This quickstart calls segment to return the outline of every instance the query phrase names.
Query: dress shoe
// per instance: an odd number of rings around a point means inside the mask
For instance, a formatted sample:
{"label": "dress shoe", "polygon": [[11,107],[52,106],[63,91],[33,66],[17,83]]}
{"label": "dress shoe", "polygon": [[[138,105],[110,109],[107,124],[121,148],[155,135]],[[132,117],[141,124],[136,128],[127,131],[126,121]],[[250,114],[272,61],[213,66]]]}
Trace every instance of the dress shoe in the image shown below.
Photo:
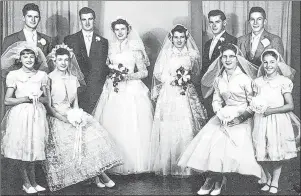
{"label": "dress shoe", "polygon": [[39,192],[47,190],[45,188],[39,185],[35,186],[37,187],[34,187],[35,190]]}
{"label": "dress shoe", "polygon": [[211,187],[208,189],[203,189],[203,185],[197,193],[199,195],[208,195],[214,186],[215,183],[213,183]]}
{"label": "dress shoe", "polygon": [[106,187],[104,186],[106,185],[101,182],[97,182],[99,183],[96,183],[97,187],[102,188]]}
{"label": "dress shoe", "polygon": [[270,186],[269,192],[273,194],[276,194],[278,191],[278,187],[274,186]]}
{"label": "dress shoe", "polygon": [[28,194],[32,194],[37,193],[37,192],[34,187],[30,186],[31,187],[27,188],[23,185],[23,190]]}
{"label": "dress shoe", "polygon": [[105,186],[111,188],[115,186],[115,184],[112,180],[108,181],[110,182],[104,183]]}
{"label": "dress shoe", "polygon": [[223,176],[223,177],[220,188],[215,189],[217,188],[215,188],[210,194],[211,195],[219,195],[221,192],[223,186],[227,186],[226,185],[227,180],[226,177]]}

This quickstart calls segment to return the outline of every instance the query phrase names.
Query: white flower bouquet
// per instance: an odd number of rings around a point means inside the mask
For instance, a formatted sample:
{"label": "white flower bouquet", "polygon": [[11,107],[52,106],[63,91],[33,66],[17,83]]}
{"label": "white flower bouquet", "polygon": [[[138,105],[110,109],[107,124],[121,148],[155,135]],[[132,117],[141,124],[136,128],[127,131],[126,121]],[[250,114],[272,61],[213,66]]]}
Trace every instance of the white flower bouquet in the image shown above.
{"label": "white flower bouquet", "polygon": [[264,99],[260,96],[255,96],[257,97],[253,97],[250,103],[250,109],[256,113],[261,114],[263,114],[266,110],[268,106],[266,100]]}
{"label": "white flower bouquet", "polygon": [[227,125],[228,122],[232,120],[236,117],[239,116],[238,112],[237,112],[231,107],[227,107],[227,106],[222,108],[216,113],[218,114],[216,114],[218,118],[219,118],[223,125]]}

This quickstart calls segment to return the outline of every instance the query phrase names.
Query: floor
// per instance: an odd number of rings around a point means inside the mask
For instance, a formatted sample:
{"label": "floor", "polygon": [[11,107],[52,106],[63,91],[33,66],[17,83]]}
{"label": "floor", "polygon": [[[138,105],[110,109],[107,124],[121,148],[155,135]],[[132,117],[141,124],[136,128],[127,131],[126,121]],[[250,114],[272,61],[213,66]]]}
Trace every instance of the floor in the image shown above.
{"label": "floor", "polygon": [[[112,188],[98,188],[93,184],[79,183],[55,192],[46,191],[38,195],[195,195],[204,181],[203,175],[196,175],[185,178],[166,177],[156,176],[153,174],[142,174],[138,175],[132,175],[124,176],[110,175],[117,185]],[[257,181],[254,177],[248,176],[244,176],[237,174],[230,174],[226,176],[228,180],[226,188],[222,192],[223,195],[264,195],[265,193],[260,191],[256,182]],[[15,166],[11,160],[7,159],[1,159],[1,195],[25,195],[25,192],[21,190],[22,183]],[[293,184],[300,184],[300,155],[296,158],[286,162],[283,168],[281,177],[279,191],[277,195],[299,195],[293,188]],[[40,185],[47,187],[47,184],[42,171],[38,165],[37,170],[37,180]]]}

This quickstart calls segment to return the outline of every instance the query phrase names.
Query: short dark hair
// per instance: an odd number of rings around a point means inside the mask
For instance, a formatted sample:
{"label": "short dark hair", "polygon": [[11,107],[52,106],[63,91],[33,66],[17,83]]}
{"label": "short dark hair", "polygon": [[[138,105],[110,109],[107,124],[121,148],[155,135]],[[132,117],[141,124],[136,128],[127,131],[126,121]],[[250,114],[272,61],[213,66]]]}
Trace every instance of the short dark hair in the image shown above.
{"label": "short dark hair", "polygon": [[250,17],[252,13],[257,12],[261,13],[264,19],[266,19],[266,14],[265,10],[261,7],[252,7],[249,12],[249,19],[250,21]]}
{"label": "short dark hair", "polygon": [[21,56],[25,55],[26,54],[33,54],[35,56],[35,60],[33,68],[36,70],[40,67],[39,66],[38,59],[34,51],[31,49],[25,48],[27,49],[23,49],[20,53],[20,57],[21,58],[17,59],[16,58],[15,65],[20,68],[22,67]]}
{"label": "short dark hair", "polygon": [[79,17],[81,18],[82,13],[83,14],[87,14],[92,13],[94,20],[96,17],[94,10],[90,9],[92,8],[87,7],[83,7],[83,8],[79,10]]}
{"label": "short dark hair", "polygon": [[186,41],[187,39],[187,34],[186,36],[187,31],[187,27],[186,29],[183,25],[176,25],[171,31],[173,37],[175,32],[184,33]]}
{"label": "short dark hair", "polygon": [[114,32],[115,27],[117,24],[121,24],[125,25],[128,31],[130,30],[130,26],[128,22],[126,20],[122,19],[118,19],[116,20],[111,23],[111,27]]}
{"label": "short dark hair", "polygon": [[58,48],[55,53],[55,56],[61,55],[65,55],[65,54],[69,56],[70,59],[70,53],[67,49],[63,48]]}
{"label": "short dark hair", "polygon": [[264,57],[268,55],[273,56],[277,61],[278,59],[278,54],[277,56],[276,52],[269,50],[268,51],[264,51],[262,54],[262,61]]}
{"label": "short dark hair", "polygon": [[222,21],[226,20],[226,16],[225,16],[224,12],[223,12],[220,10],[211,10],[208,14],[208,20],[209,18],[209,17],[214,16],[220,16],[221,20],[224,20]]}
{"label": "short dark hair", "polygon": [[233,45],[235,44],[229,43],[224,43],[226,44],[222,44],[220,50],[220,52],[221,54],[227,50],[232,50],[236,55],[237,53],[237,46]]}
{"label": "short dark hair", "polygon": [[39,14],[40,17],[40,13],[39,6],[33,3],[29,3],[25,5],[22,10],[23,15],[24,17],[27,13],[27,12],[32,10],[33,11],[37,11]]}

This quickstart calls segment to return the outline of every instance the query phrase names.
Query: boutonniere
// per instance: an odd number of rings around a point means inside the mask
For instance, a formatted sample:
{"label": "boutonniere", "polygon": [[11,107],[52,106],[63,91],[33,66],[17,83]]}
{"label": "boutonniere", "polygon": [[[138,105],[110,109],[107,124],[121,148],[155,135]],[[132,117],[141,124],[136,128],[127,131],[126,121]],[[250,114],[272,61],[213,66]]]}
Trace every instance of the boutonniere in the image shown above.
{"label": "boutonniere", "polygon": [[96,36],[95,40],[96,38],[96,41],[100,41],[102,39],[100,37]]}
{"label": "boutonniere", "polygon": [[266,38],[265,38],[261,40],[262,45],[263,43],[264,48],[270,45],[270,41]]}
{"label": "boutonniere", "polygon": [[224,37],[220,37],[219,41],[220,40],[222,42],[226,41],[225,40],[225,38]]}
{"label": "boutonniere", "polygon": [[39,43],[44,46],[44,44],[45,46],[47,42],[46,41],[44,38],[40,38],[42,39],[38,40],[38,44]]}

